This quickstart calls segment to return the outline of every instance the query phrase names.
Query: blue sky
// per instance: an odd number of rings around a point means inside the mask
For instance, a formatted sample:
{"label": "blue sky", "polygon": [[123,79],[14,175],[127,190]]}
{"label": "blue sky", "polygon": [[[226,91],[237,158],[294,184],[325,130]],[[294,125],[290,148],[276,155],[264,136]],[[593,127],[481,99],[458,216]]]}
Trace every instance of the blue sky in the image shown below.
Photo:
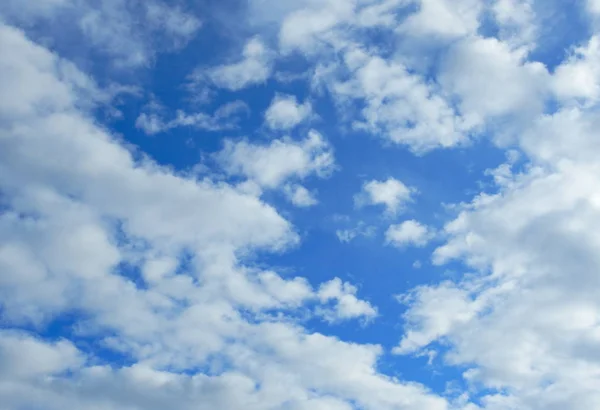
{"label": "blue sky", "polygon": [[0,410],[93,409],[418,410],[600,409],[599,197],[600,1],[514,0],[145,0],[7,0],[0,8]]}

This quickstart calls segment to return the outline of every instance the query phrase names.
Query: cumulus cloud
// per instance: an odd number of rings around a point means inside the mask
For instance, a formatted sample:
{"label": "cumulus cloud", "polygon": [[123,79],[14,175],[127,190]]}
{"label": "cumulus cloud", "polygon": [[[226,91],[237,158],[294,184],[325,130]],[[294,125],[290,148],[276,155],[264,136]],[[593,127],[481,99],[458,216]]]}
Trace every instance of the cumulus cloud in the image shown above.
{"label": "cumulus cloud", "polygon": [[296,206],[301,207],[308,207],[316,205],[318,201],[313,194],[309,190],[302,186],[297,184],[289,184],[284,187],[284,192],[289,201]]}
{"label": "cumulus cloud", "polygon": [[491,6],[493,15],[499,27],[498,39],[499,38],[512,48],[522,48],[528,51],[536,47],[536,42],[539,30],[538,24],[539,20],[536,15],[534,0],[519,1],[515,0],[495,0]]}
{"label": "cumulus cloud", "polygon": [[259,37],[252,37],[244,46],[241,57],[239,61],[221,65],[209,69],[205,72],[201,71],[196,74],[196,78],[201,78],[204,72],[216,86],[228,89],[233,91],[237,91],[252,85],[264,83],[268,80],[272,73],[273,57],[272,53]]}
{"label": "cumulus cloud", "polygon": [[236,142],[232,141],[227,141],[224,148],[215,157],[226,172],[232,175],[242,175],[266,188],[276,188],[291,178],[302,179],[312,174],[322,177],[329,176],[334,169],[335,163],[332,148],[322,136],[312,129],[304,140],[296,141],[289,138],[277,139],[268,144],[253,144],[245,140]]}
{"label": "cumulus cloud", "polygon": [[284,52],[289,52],[296,49],[308,54],[312,54],[322,46],[336,41],[336,36],[333,30],[339,25],[353,18],[355,11],[355,5],[352,3],[333,0],[329,0],[321,3],[309,2],[308,7],[302,7],[290,13],[283,19],[279,33],[280,47]]}
{"label": "cumulus cloud", "polygon": [[22,332],[13,332],[4,329],[0,334],[0,362],[2,366],[0,373],[0,380],[19,381],[34,380],[41,376],[57,376],[66,372],[80,369],[85,364],[85,356],[69,341],[63,340],[47,343]]}
{"label": "cumulus cloud", "polygon": [[[523,62],[524,55],[522,51],[510,49],[507,44],[494,38],[468,37],[453,46],[446,57],[440,79],[441,84],[449,91],[459,97],[461,113],[470,126],[480,126],[498,118],[510,116],[522,120],[541,114],[548,89],[549,75],[544,65],[538,62]],[[491,94],[495,98],[488,98]]]}
{"label": "cumulus cloud", "polygon": [[354,199],[357,206],[372,205],[381,205],[385,206],[386,212],[391,215],[394,215],[403,209],[407,203],[412,202],[415,190],[407,186],[400,181],[394,178],[389,178],[383,181],[373,180],[364,184],[361,192],[356,195]]}
{"label": "cumulus cloud", "polygon": [[335,321],[352,318],[363,317],[367,319],[373,319],[377,314],[377,309],[373,307],[370,303],[359,299],[355,296],[358,289],[349,283],[343,282],[338,277],[328,282],[322,284],[317,293],[318,298],[324,303],[333,301],[334,305],[331,309],[321,308],[319,312],[326,320]]}
{"label": "cumulus cloud", "polygon": [[265,113],[265,121],[269,128],[276,130],[287,130],[293,128],[308,118],[312,112],[312,107],[309,101],[300,104],[295,96],[279,94],[275,96],[269,107]]}
{"label": "cumulus cloud", "polygon": [[417,3],[418,11],[409,15],[407,19],[397,28],[402,34],[416,37],[427,36],[438,36],[444,39],[448,38],[450,39],[462,36],[476,32],[479,25],[479,15],[483,8],[482,2],[477,0],[461,0],[457,1],[443,0],[418,0],[413,3]]}
{"label": "cumulus cloud", "polygon": [[386,243],[398,247],[403,247],[407,245],[412,245],[420,247],[425,246],[432,238],[434,234],[432,230],[428,227],[415,220],[407,220],[400,224],[392,225],[389,227],[385,234]]}
{"label": "cumulus cloud", "polygon": [[429,84],[417,74],[410,73],[401,60],[387,59],[354,47],[346,52],[341,76],[339,70],[333,71],[333,75],[326,75],[323,81],[343,106],[350,105],[355,101],[362,102],[360,116],[352,122],[353,129],[365,130],[377,135],[381,135],[392,142],[409,146],[414,151],[420,153],[438,147],[450,147],[466,142],[468,126],[439,92],[434,84]]}
{"label": "cumulus cloud", "polygon": [[556,94],[560,99],[582,99],[591,102],[596,102],[600,96],[600,38],[595,35],[590,38],[586,45],[574,49],[571,57],[556,68],[553,79],[553,87]]}

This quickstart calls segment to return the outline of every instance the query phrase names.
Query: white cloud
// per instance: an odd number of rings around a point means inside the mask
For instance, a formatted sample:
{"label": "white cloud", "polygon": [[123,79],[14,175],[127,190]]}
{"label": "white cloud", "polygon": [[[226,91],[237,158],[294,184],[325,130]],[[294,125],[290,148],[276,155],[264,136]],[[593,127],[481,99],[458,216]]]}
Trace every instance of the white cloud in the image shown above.
{"label": "white cloud", "polygon": [[415,220],[408,220],[399,224],[391,225],[385,233],[386,243],[398,247],[403,247],[410,244],[421,247],[426,245],[432,238],[434,234],[431,229]]}
{"label": "white cloud", "polygon": [[556,94],[560,99],[571,99],[576,98],[583,99],[592,103],[597,101],[600,96],[600,38],[597,36],[592,36],[586,45],[575,49],[571,57],[556,68],[553,78],[553,87]]}
{"label": "white cloud", "polygon": [[[480,126],[500,117],[511,116],[524,122],[542,112],[544,100],[548,91],[547,87],[549,76],[544,66],[540,63],[523,61],[524,53],[512,50],[503,42],[493,38],[469,37],[455,44],[449,51],[440,75],[440,81],[445,89],[459,97],[461,113],[470,127]],[[503,128],[509,128],[512,124]]]}
{"label": "white cloud", "polygon": [[286,16],[282,22],[279,35],[280,47],[285,53],[297,49],[307,54],[313,54],[323,46],[329,43],[335,43],[337,39],[333,29],[341,23],[353,18],[355,10],[355,5],[351,2],[335,0],[327,0],[329,1],[319,2],[309,1],[310,6],[296,10]]}
{"label": "white cloud", "polygon": [[302,186],[297,184],[289,184],[284,187],[284,193],[290,202],[296,206],[301,207],[308,207],[316,205],[318,201],[313,194],[309,190]]}
{"label": "white cloud", "polygon": [[158,113],[153,112],[143,113],[139,115],[136,121],[136,127],[142,130],[147,134],[151,135],[164,132],[179,127],[193,127],[209,131],[218,131],[236,129],[240,120],[240,116],[249,113],[249,107],[243,101],[235,101],[225,104],[220,107],[211,115],[202,112],[191,114],[186,113],[182,110],[178,110],[175,118],[169,121],[165,121]]}
{"label": "white cloud", "polygon": [[317,295],[321,302],[326,303],[330,301],[334,301],[334,307],[331,309],[322,308],[318,311],[326,320],[333,321],[346,319],[363,317],[366,319],[373,319],[377,314],[377,309],[367,302],[359,299],[355,296],[358,289],[349,283],[343,282],[338,277],[328,282],[322,284],[318,290]]}
{"label": "white cloud", "polygon": [[157,51],[169,51],[179,49],[185,45],[194,37],[201,27],[201,21],[191,13],[176,6],[166,4],[160,0],[141,1],[109,0],[91,1],[87,0],[75,1],[52,0],[36,1],[29,0],[19,1],[11,0],[0,4],[0,12],[4,12],[9,21],[17,21],[29,27],[41,20],[52,38],[57,31],[69,35],[71,45],[85,46],[112,58],[112,62],[119,67],[135,67],[151,64]]}
{"label": "white cloud", "polygon": [[438,36],[442,38],[453,38],[470,34],[475,33],[479,25],[479,15],[482,10],[482,2],[478,0],[461,0],[457,1],[441,0],[418,0],[413,2],[417,4],[418,11],[410,15],[399,27],[399,31],[404,35],[417,36]]}
{"label": "white cloud", "polygon": [[345,243],[349,243],[359,236],[366,237],[372,237],[375,233],[377,229],[373,226],[368,226],[364,224],[361,220],[356,227],[347,229],[339,229],[335,232],[337,237],[340,242]]}
{"label": "white cloud", "polygon": [[[392,142],[409,146],[414,152],[423,152],[434,148],[455,146],[466,141],[466,126],[451,106],[437,90],[435,84],[428,83],[418,75],[410,72],[402,62],[396,59],[386,59],[379,56],[370,54],[358,48],[353,48],[345,54],[345,68],[340,75],[337,69],[323,80],[342,106],[351,105],[356,101],[364,103],[359,118],[351,122],[355,129],[368,131],[376,135],[380,134]],[[336,77],[339,75],[350,79],[342,81]]]}
{"label": "white cloud", "polygon": [[334,158],[332,149],[323,137],[315,131],[310,131],[305,139],[301,141],[295,141],[288,138],[274,140],[268,145],[252,144],[245,140],[237,142],[227,141],[223,150],[216,155],[217,160],[228,173],[234,175],[242,175],[268,188],[276,188],[291,178],[302,179],[313,173],[320,177],[327,177],[334,169]]}
{"label": "white cloud", "polygon": [[85,361],[84,357],[73,344],[65,340],[61,340],[50,344],[45,343],[40,340],[35,339],[24,333],[2,330],[0,334],[0,361],[2,365],[0,369],[0,380],[11,381],[33,379],[40,377],[60,375],[64,372],[81,368]]}
{"label": "white cloud", "polygon": [[472,202],[461,207],[461,212],[444,230],[450,239],[434,252],[434,263],[441,264],[454,260],[463,261],[475,275],[467,275],[455,283],[446,283],[418,288],[410,296],[406,330],[396,353],[412,353],[442,342],[451,348],[444,358],[445,363],[470,366],[463,376],[469,383],[508,392],[501,396],[491,393],[482,403],[484,409],[500,409],[499,396],[513,408],[541,409],[554,408],[586,409],[600,404],[596,375],[600,366],[594,347],[598,342],[597,319],[600,315],[600,306],[594,291],[598,286],[597,272],[600,265],[596,250],[599,245],[600,208],[597,155],[600,151],[595,132],[596,115],[594,109],[564,108],[553,115],[535,118],[522,134],[519,143],[532,162],[521,172],[504,169],[502,178],[497,178],[498,194],[479,194]]}
{"label": "white cloud", "polygon": [[[288,2],[284,5],[280,1],[266,0],[251,1],[254,7],[255,17],[260,12],[262,16],[268,15],[280,24],[279,33],[279,46],[282,53],[286,54],[296,51],[302,52],[306,57],[319,58],[325,53],[332,51],[337,51],[351,44],[353,38],[360,38],[363,30],[375,28],[380,29],[391,29],[398,25],[397,10],[406,4],[405,0],[362,1],[330,0],[323,1],[307,0],[295,2]],[[279,12],[273,11],[280,8]]]}
{"label": "white cloud", "polygon": [[356,195],[354,199],[357,206],[372,205],[384,205],[388,214],[394,215],[403,209],[407,203],[411,202],[415,190],[405,185],[400,181],[394,178],[389,178],[384,181],[373,180],[364,184],[360,193]]}
{"label": "white cloud", "polygon": [[412,294],[399,297],[399,301],[408,305],[409,309],[404,316],[407,326],[407,330],[403,337],[401,343],[392,351],[396,354],[412,353],[446,335],[454,328],[471,320],[475,317],[479,308],[478,304],[473,304],[468,291],[458,288],[450,282],[445,282],[433,287],[421,287],[414,290]]}
{"label": "white cloud", "polygon": [[287,130],[293,128],[308,118],[312,112],[312,107],[309,101],[300,104],[295,96],[278,94],[274,98],[269,107],[265,113],[265,120],[269,128],[276,130]]}
{"label": "white cloud", "polygon": [[358,232],[356,230],[352,229],[348,229],[344,230],[336,230],[336,235],[338,238],[340,242],[347,243],[351,242],[354,239],[358,236]]}
{"label": "white cloud", "polygon": [[208,77],[216,86],[235,91],[240,90],[249,86],[266,82],[272,74],[273,57],[272,53],[262,41],[259,37],[253,37],[245,44],[240,61],[211,68],[205,73]]}
{"label": "white cloud", "polygon": [[491,6],[494,17],[499,26],[499,31],[498,38],[504,41],[513,48],[524,47],[526,50],[535,48],[539,29],[537,23],[534,0],[521,1],[517,0],[494,0]]}

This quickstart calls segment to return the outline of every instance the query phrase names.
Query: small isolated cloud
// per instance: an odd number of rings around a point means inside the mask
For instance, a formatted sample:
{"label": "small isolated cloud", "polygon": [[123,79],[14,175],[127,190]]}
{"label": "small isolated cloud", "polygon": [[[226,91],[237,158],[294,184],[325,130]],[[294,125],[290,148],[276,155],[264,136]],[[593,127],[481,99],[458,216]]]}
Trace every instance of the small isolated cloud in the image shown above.
{"label": "small isolated cloud", "polygon": [[322,284],[317,292],[317,296],[322,303],[334,302],[332,308],[318,308],[316,313],[328,321],[333,322],[350,319],[363,318],[367,320],[377,317],[377,309],[368,302],[361,300],[356,297],[357,289],[355,286],[338,278],[335,278],[330,281]]}
{"label": "small isolated cloud", "polygon": [[289,184],[284,187],[284,193],[287,199],[294,205],[298,207],[308,207],[316,205],[318,201],[312,193],[302,185],[294,184]]}
{"label": "small isolated cloud", "polygon": [[309,101],[300,104],[295,96],[279,94],[275,96],[265,114],[265,121],[268,127],[274,130],[287,130],[293,128],[308,118],[312,112],[312,107]]}
{"label": "small isolated cloud", "polygon": [[366,205],[384,205],[388,214],[394,215],[402,209],[406,204],[412,200],[412,196],[416,191],[412,188],[408,187],[400,181],[394,178],[389,178],[384,181],[373,180],[364,184],[360,193],[356,195],[354,199],[356,206],[360,207]]}
{"label": "small isolated cloud", "polygon": [[336,235],[339,240],[344,243],[348,243],[361,236],[364,237],[372,237],[375,233],[376,228],[373,226],[366,226],[364,222],[361,221],[356,227],[347,229],[342,229],[336,230]]}
{"label": "small isolated cloud", "polygon": [[205,73],[208,77],[216,86],[234,91],[240,90],[248,86],[266,82],[272,73],[273,59],[272,53],[262,41],[258,37],[254,37],[247,42],[242,52],[242,57],[240,61],[234,63],[221,65],[210,69]]}
{"label": "small isolated cloud", "polygon": [[158,113],[154,112],[143,113],[139,115],[135,123],[136,128],[140,129],[149,135],[161,133],[179,127],[193,127],[209,131],[214,131],[229,130],[237,128],[241,116],[248,114],[250,110],[246,103],[238,100],[225,104],[217,109],[212,115],[201,112],[199,113],[187,113],[182,110],[178,110],[174,119],[166,121]]}
{"label": "small isolated cloud", "polygon": [[312,174],[322,177],[326,177],[334,170],[335,162],[332,148],[322,136],[315,131],[310,131],[304,140],[296,141],[289,138],[277,139],[268,144],[254,144],[244,140],[236,142],[226,141],[224,149],[216,155],[216,159],[228,174],[243,176],[254,181],[263,187],[273,189],[278,187],[289,179],[302,179]]}
{"label": "small isolated cloud", "polygon": [[386,243],[398,247],[404,247],[408,245],[412,245],[420,247],[424,246],[433,238],[434,234],[431,228],[428,227],[415,220],[407,220],[400,224],[392,225],[387,230],[385,235]]}

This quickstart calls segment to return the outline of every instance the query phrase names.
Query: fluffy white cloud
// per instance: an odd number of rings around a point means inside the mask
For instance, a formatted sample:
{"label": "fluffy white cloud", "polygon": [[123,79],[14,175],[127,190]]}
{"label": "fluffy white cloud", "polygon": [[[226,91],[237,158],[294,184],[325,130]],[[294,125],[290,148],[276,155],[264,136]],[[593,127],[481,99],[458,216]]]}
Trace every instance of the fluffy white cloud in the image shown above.
{"label": "fluffy white cloud", "polygon": [[402,62],[396,59],[386,59],[379,56],[370,54],[359,48],[352,48],[345,55],[345,67],[340,77],[350,79],[342,81],[337,78],[339,70],[335,70],[333,77],[327,75],[324,81],[342,105],[351,105],[356,102],[362,102],[363,106],[358,119],[352,121],[353,128],[381,135],[393,142],[406,145],[416,152],[422,152],[439,147],[451,147],[466,141],[467,127],[451,106],[437,90],[435,84],[430,84],[418,75],[410,72]]}
{"label": "fluffy white cloud", "polygon": [[[518,50],[511,50],[507,44],[494,38],[469,37],[455,44],[448,52],[440,76],[440,81],[444,88],[459,97],[461,113],[469,127],[493,124],[496,119],[510,116],[522,122],[542,112],[544,101],[548,91],[549,74],[541,63],[523,61],[524,53]],[[506,122],[501,122],[505,129],[511,127]]]}
{"label": "fluffy white cloud", "polygon": [[295,96],[287,95],[276,95],[265,113],[265,121],[269,128],[277,130],[287,130],[296,126],[308,118],[312,112],[312,107],[309,101],[300,104]]}
{"label": "fluffy white cloud", "polygon": [[301,207],[309,207],[317,204],[318,201],[313,194],[309,190],[302,186],[297,184],[289,184],[284,187],[284,192],[289,201],[296,206]]}
{"label": "fluffy white cloud", "polygon": [[364,184],[360,193],[356,195],[354,199],[357,206],[372,205],[384,205],[388,214],[394,215],[403,209],[406,204],[412,201],[415,190],[407,186],[400,181],[394,178],[389,178],[384,181],[373,180]]}
{"label": "fluffy white cloud", "polygon": [[537,33],[539,28],[533,0],[520,1],[518,0],[494,0],[491,6],[492,12],[499,27],[498,37],[513,48],[523,47],[528,50],[536,46]]}
{"label": "fluffy white cloud", "polygon": [[557,96],[561,99],[567,99],[578,98],[593,102],[597,101],[600,96],[600,38],[597,36],[592,36],[585,46],[579,47],[575,49],[571,57],[556,68],[553,79],[554,90]]}
{"label": "fluffy white cloud", "polygon": [[442,38],[453,38],[470,34],[475,32],[479,26],[479,15],[482,10],[482,2],[479,0],[461,0],[457,1],[443,0],[417,0],[412,2],[417,4],[418,10],[412,14],[399,26],[398,30],[404,35],[417,36],[438,36]]}
{"label": "fluffy white cloud", "polygon": [[328,0],[323,2],[307,1],[308,5],[298,9],[287,15],[282,22],[279,35],[280,43],[280,48],[285,52],[298,49],[305,53],[312,54],[326,44],[338,41],[335,31],[336,26],[353,18],[355,11],[355,6],[354,2],[341,1],[337,0]]}
{"label": "fluffy white cloud", "polygon": [[289,138],[285,138],[274,140],[267,145],[252,144],[245,140],[236,142],[227,141],[223,150],[216,155],[216,159],[229,174],[244,176],[268,188],[276,188],[290,178],[302,179],[311,174],[315,174],[320,177],[328,176],[334,169],[335,162],[332,149],[325,139],[316,131],[311,130],[306,138],[300,141],[295,141]]}
{"label": "fluffy white cloud", "polygon": [[432,238],[434,234],[432,230],[428,227],[415,220],[407,220],[400,224],[392,225],[389,227],[385,234],[386,243],[394,246],[401,247],[411,244],[415,246],[425,246]]}
{"label": "fluffy white cloud", "polygon": [[328,282],[322,284],[318,290],[317,295],[321,302],[326,303],[330,301],[334,301],[334,307],[330,309],[321,308],[318,312],[330,321],[334,321],[352,318],[363,317],[367,319],[373,319],[377,314],[377,309],[373,307],[370,303],[359,299],[355,296],[358,289],[349,283],[343,282],[338,277]]}
{"label": "fluffy white cloud", "polygon": [[2,366],[0,370],[0,380],[11,381],[34,379],[41,377],[54,376],[59,375],[67,371],[77,370],[83,366],[85,358],[71,342],[63,340],[52,343],[48,343],[35,339],[24,333],[2,330],[0,334],[0,362]]}
{"label": "fluffy white cloud", "polygon": [[[217,86],[234,91],[240,90],[249,86],[266,82],[272,73],[273,57],[272,53],[262,41],[259,37],[253,37],[245,44],[240,61],[235,62],[214,67],[205,72],[209,79]],[[196,77],[202,77],[202,72],[196,74]]]}

